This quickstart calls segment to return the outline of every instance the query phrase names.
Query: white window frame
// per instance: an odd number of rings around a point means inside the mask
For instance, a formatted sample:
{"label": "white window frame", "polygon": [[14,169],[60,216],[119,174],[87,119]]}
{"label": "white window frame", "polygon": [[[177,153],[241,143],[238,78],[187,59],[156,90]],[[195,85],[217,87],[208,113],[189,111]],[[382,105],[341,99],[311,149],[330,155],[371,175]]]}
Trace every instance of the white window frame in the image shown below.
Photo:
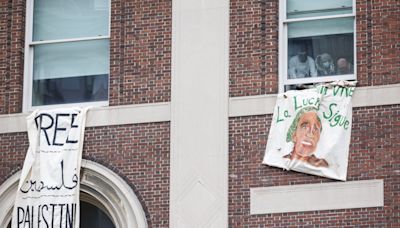
{"label": "white window frame", "polygon": [[[287,0],[279,0],[279,67],[278,71],[279,77],[279,93],[283,93],[285,85],[305,84],[310,83],[318,83],[334,81],[339,80],[356,80],[357,70],[357,50],[356,45],[357,41],[356,30],[356,0],[352,0],[352,13],[346,14],[323,16],[309,17],[301,18],[287,19],[287,15],[286,8]],[[353,66],[354,67],[353,74],[339,75],[328,76],[318,77],[314,77],[295,79],[288,79],[288,59],[287,55],[288,51],[288,24],[292,22],[298,22],[318,20],[329,19],[334,19],[336,18],[353,18],[353,24],[354,28],[353,37],[354,37],[353,50],[354,61]]]}
{"label": "white window frame", "polygon": [[108,39],[110,44],[111,18],[111,0],[108,0],[109,10],[108,35],[91,37],[76,38],[70,39],[61,39],[45,41],[33,41],[33,20],[34,0],[26,1],[26,13],[25,34],[24,61],[23,102],[23,112],[27,112],[32,111],[38,109],[44,109],[66,107],[81,106],[91,106],[96,107],[109,105],[110,89],[110,67],[108,73],[108,97],[107,101],[89,102],[72,103],[60,104],[48,105],[36,106],[32,106],[32,97],[33,75],[34,46],[42,44],[63,43],[72,42],[87,41],[100,40],[104,40]]}

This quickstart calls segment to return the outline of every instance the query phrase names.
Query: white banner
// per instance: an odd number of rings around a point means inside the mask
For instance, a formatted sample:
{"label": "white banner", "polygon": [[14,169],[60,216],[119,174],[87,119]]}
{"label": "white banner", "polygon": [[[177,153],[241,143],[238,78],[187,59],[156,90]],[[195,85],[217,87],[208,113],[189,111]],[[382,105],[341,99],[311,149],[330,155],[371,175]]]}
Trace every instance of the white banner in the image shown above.
{"label": "white banner", "polygon": [[355,87],[354,85],[347,82],[337,82],[327,85],[321,85],[313,89],[301,90],[294,90],[278,95],[270,130],[265,154],[263,164],[325,177],[342,180],[346,180],[350,139],[352,120],[352,107],[351,100]]}
{"label": "white banner", "polygon": [[87,109],[73,108],[67,109],[60,109],[36,111],[27,117],[29,145],[21,175],[12,217],[12,228],[41,228],[47,227],[68,228],[79,228],[79,198],[80,172],[83,142],[86,114]]}

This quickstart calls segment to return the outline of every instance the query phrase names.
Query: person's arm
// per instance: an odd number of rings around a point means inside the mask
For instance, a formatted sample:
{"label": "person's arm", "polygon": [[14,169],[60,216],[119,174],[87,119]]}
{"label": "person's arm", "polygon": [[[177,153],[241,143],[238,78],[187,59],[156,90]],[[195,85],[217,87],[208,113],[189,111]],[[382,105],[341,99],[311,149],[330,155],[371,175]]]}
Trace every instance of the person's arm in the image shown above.
{"label": "person's arm", "polygon": [[296,77],[296,67],[295,58],[297,56],[295,56],[291,58],[290,57],[289,64],[289,68],[288,72],[290,80],[291,79],[295,79]]}
{"label": "person's arm", "polygon": [[310,69],[310,73],[311,77],[317,77],[317,73],[316,66],[314,60],[310,57],[308,57],[308,60]]}

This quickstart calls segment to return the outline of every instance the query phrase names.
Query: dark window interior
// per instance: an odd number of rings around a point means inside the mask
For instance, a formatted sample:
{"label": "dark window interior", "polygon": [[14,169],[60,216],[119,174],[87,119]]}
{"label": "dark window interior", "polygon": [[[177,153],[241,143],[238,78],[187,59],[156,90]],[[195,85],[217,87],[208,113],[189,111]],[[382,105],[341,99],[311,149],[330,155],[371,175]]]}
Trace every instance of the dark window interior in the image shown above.
{"label": "dark window interior", "polygon": [[42,105],[62,104],[71,103],[87,102],[104,101],[108,99],[108,74],[103,75],[85,76],[76,77],[60,78],[53,79],[33,80],[33,92],[34,96],[32,100],[33,106]]}

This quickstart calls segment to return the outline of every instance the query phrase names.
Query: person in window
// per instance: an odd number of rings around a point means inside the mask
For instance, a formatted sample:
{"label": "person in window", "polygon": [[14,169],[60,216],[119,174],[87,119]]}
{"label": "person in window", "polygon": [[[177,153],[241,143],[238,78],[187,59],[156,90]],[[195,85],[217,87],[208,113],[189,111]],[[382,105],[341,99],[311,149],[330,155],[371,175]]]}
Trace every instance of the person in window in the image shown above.
{"label": "person in window", "polygon": [[289,78],[291,79],[302,78],[311,77],[315,77],[317,76],[317,72],[313,58],[307,55],[307,52],[305,47],[301,47],[300,51],[294,56],[289,60]]}
{"label": "person in window", "polygon": [[317,56],[316,61],[316,66],[318,74],[318,76],[323,76],[334,75],[335,73],[334,61],[333,60],[331,56],[327,53],[323,53],[323,54]]}
{"label": "person in window", "polygon": [[294,146],[292,152],[282,157],[292,160],[297,160],[311,165],[317,167],[322,167],[326,168],[329,167],[328,162],[324,159],[317,158],[314,154],[315,151],[320,138],[322,127],[321,121],[317,114],[317,109],[313,107],[305,107],[298,112],[291,125],[288,131],[286,141],[289,142],[293,142]]}
{"label": "person in window", "polygon": [[344,58],[339,58],[337,61],[337,74],[341,75],[344,74],[354,74],[353,65]]}

